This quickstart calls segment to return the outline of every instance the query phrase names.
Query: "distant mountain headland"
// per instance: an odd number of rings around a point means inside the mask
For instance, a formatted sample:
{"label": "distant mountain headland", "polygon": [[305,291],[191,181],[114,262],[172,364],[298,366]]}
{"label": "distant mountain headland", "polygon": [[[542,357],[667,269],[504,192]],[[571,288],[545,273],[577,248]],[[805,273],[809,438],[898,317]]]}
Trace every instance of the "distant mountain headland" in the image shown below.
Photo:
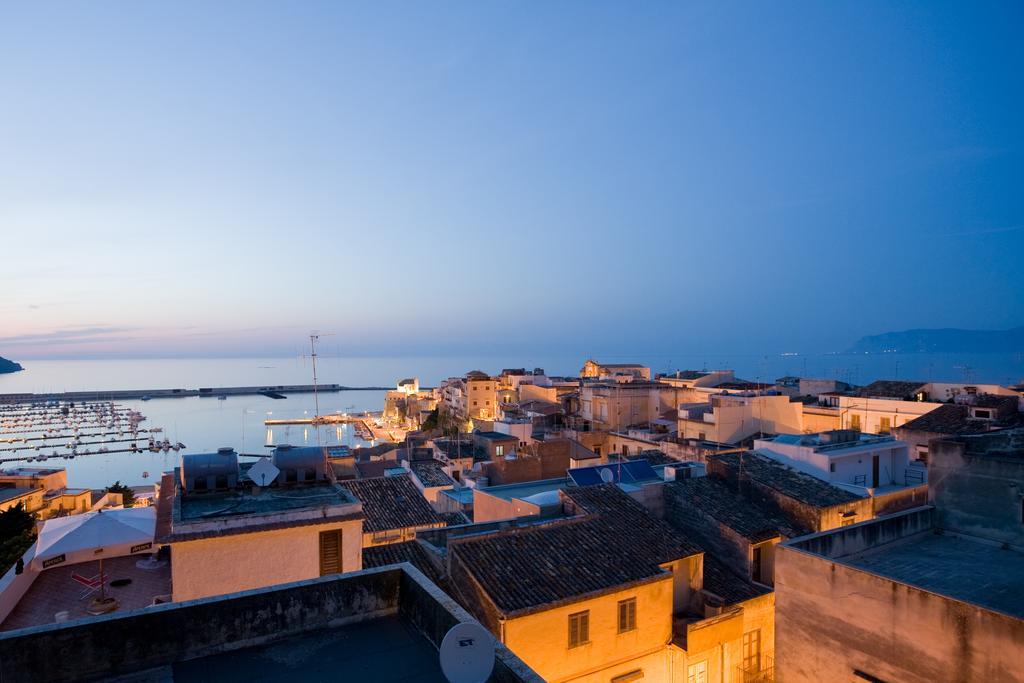
{"label": "distant mountain headland", "polygon": [[17,372],[23,370],[23,367],[18,363],[6,359],[0,356],[0,374]]}
{"label": "distant mountain headland", "polygon": [[952,328],[936,329],[919,329],[900,331],[862,337],[850,350],[852,352],[889,353],[1005,353],[1024,352],[1024,326],[1006,330],[968,330]]}

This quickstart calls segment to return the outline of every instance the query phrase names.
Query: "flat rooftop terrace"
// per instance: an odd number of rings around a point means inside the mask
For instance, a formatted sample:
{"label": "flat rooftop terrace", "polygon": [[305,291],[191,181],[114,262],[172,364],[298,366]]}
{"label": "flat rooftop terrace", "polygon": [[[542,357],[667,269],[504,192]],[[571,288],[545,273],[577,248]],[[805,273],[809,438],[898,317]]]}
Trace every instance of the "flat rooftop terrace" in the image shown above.
{"label": "flat rooftop terrace", "polygon": [[924,533],[885,546],[840,558],[839,562],[955,599],[971,603],[1020,618],[1024,618],[1024,553],[992,545],[960,536],[947,534]]}
{"label": "flat rooftop terrace", "polygon": [[258,494],[245,491],[233,491],[221,493],[205,493],[180,496],[180,520],[186,522],[244,515],[261,515],[319,507],[359,503],[357,499],[345,489],[329,483],[264,489]]}
{"label": "flat rooftop terrace", "polygon": [[[90,579],[99,575],[99,561],[62,565],[42,571],[34,580],[28,590],[0,626],[0,631],[5,631],[55,623],[57,612],[67,612],[69,621],[92,617],[86,610],[91,596],[82,597],[85,588],[71,578],[73,572]],[[104,559],[103,571],[109,581],[130,580],[127,585],[107,586],[106,594],[117,599],[119,606],[115,613],[149,607],[157,596],[171,596],[171,572],[168,562],[149,570],[141,568],[136,564],[146,557],[137,555]]]}
{"label": "flat rooftop terrace", "polygon": [[271,643],[173,664],[159,671],[161,679],[183,683],[242,680],[252,683],[279,681],[374,681],[378,683],[447,683],[441,670],[437,649],[405,620],[395,614],[338,628],[325,629]]}

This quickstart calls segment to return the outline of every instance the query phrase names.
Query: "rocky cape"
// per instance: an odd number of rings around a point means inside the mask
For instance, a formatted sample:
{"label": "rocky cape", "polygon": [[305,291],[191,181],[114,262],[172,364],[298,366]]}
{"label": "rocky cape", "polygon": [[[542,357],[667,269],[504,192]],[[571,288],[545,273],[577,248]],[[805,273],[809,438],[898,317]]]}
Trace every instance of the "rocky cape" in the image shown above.
{"label": "rocky cape", "polygon": [[888,353],[1014,353],[1024,351],[1024,326],[1007,330],[969,330],[952,328],[936,329],[918,329],[887,333],[862,337],[850,350],[851,352]]}
{"label": "rocky cape", "polygon": [[6,359],[0,356],[0,374],[17,372],[25,369],[20,364]]}

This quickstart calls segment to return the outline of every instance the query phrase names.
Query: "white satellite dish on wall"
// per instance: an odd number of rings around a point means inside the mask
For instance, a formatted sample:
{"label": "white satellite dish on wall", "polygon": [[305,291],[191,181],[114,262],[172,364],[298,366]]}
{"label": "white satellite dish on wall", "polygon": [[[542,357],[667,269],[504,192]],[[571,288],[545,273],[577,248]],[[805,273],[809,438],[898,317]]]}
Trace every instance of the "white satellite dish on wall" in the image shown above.
{"label": "white satellite dish on wall", "polygon": [[248,469],[247,475],[253,482],[260,486],[267,486],[274,482],[281,471],[267,458],[262,458]]}
{"label": "white satellite dish on wall", "polygon": [[442,672],[450,683],[485,683],[490,676],[494,666],[495,648],[494,640],[491,634],[478,623],[459,623],[451,628],[442,640],[439,652]]}
{"label": "white satellite dish on wall", "polygon": [[608,483],[613,483],[615,480],[615,476],[613,472],[609,469],[605,468],[600,470],[600,476],[603,482]]}

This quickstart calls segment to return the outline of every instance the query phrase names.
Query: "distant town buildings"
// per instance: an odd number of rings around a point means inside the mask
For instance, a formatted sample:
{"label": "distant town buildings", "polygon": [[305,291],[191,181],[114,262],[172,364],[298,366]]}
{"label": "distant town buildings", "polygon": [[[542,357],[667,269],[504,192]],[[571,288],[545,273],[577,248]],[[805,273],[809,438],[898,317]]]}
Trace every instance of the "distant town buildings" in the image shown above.
{"label": "distant town buildings", "polygon": [[[185,456],[157,487],[152,545],[106,560],[138,588],[123,599],[126,609],[168,602],[221,600],[229,611],[251,599],[259,610],[277,608],[276,590],[299,601],[293,623],[318,624],[334,604],[375,631],[381,624],[375,604],[426,634],[429,655],[454,618],[482,623],[498,644],[504,680],[708,683],[820,680],[1023,680],[1021,618],[1024,428],[1021,387],[884,380],[861,387],[823,378],[783,377],[771,383],[748,381],[726,370],[685,370],[659,375],[639,363],[607,364],[588,359],[576,377],[549,376],[541,369],[505,368],[495,375],[476,370],[425,389],[415,377],[402,378],[385,396],[382,412],[349,417],[374,446],[335,448],[277,446],[267,458],[242,457],[231,449]],[[57,622],[49,596],[66,594],[72,573],[90,578],[94,563],[37,570],[27,555],[23,574],[12,569],[0,582],[0,630]],[[42,520],[119,502],[68,488],[61,470],[22,468],[0,475],[0,510],[21,502]],[[321,588],[328,602],[306,605]]]}

